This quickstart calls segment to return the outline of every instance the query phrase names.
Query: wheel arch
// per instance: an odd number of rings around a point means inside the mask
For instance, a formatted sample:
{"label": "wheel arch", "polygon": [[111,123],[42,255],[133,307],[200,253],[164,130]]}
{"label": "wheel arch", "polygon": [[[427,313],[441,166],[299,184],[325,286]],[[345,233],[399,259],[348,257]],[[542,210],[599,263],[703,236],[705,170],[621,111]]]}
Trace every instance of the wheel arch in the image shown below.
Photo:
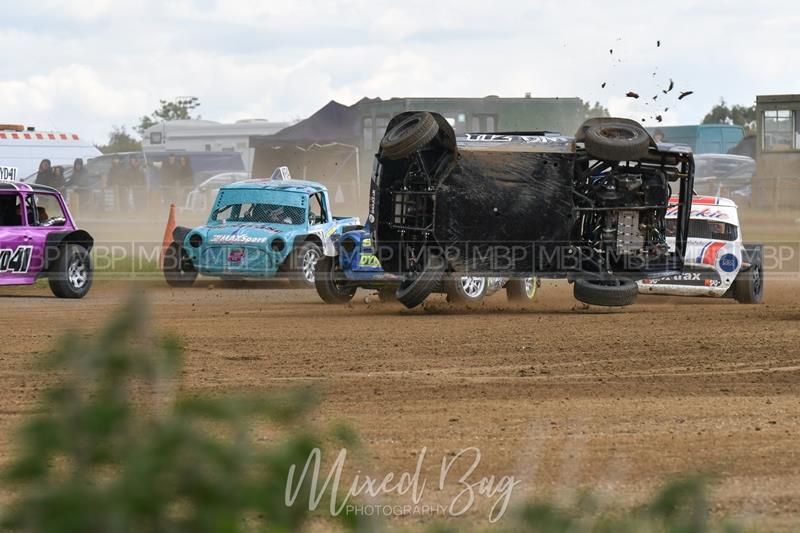
{"label": "wheel arch", "polygon": [[44,248],[45,265],[44,272],[49,272],[59,259],[62,247],[66,244],[76,244],[84,247],[87,251],[91,251],[94,246],[94,239],[87,231],[78,229],[64,232],[54,232],[47,235]]}

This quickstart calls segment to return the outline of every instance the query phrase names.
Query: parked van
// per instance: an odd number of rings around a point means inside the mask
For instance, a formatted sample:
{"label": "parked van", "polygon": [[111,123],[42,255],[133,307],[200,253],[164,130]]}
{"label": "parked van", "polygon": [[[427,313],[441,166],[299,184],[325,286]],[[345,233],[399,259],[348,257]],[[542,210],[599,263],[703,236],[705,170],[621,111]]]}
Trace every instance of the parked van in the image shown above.
{"label": "parked van", "polygon": [[59,165],[71,168],[75,159],[80,158],[85,160],[101,155],[100,151],[88,141],[73,133],[41,131],[19,125],[0,124],[0,180],[9,181],[20,181],[25,177],[37,171],[42,159],[49,159],[53,165]]}
{"label": "parked van", "polygon": [[[708,153],[725,154],[739,143],[744,136],[744,130],[741,126],[726,124],[703,124],[699,125],[675,126],[654,127],[648,128],[649,133],[658,141],[679,144],[684,144],[690,146],[695,154],[703,154]],[[663,135],[662,139],[657,139],[659,132]]]}

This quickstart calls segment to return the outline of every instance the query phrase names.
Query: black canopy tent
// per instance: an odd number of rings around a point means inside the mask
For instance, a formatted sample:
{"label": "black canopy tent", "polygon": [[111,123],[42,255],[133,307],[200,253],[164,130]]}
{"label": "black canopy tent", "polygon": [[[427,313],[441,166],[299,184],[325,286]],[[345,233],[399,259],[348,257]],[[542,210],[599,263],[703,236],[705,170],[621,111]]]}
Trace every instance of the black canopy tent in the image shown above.
{"label": "black canopy tent", "polygon": [[361,117],[358,105],[347,106],[331,101],[308,118],[277,133],[269,136],[254,136],[250,138],[250,146],[254,151],[252,175],[257,178],[267,178],[278,166],[287,166],[294,178],[318,181],[328,187],[334,204],[348,204],[354,208],[359,207],[362,194],[359,156]]}

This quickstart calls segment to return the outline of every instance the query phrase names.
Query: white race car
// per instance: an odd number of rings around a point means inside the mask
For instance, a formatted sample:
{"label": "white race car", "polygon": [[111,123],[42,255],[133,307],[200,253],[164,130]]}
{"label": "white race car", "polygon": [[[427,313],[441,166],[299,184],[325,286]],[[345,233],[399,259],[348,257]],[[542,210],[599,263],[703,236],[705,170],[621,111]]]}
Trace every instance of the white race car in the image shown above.
{"label": "white race car", "polygon": [[[681,274],[655,279],[645,279],[638,282],[639,292],[643,294],[654,294],[688,296],[730,297],[741,303],[755,304],[761,301],[763,294],[763,277],[762,256],[763,244],[743,244],[736,204],[731,199],[709,196],[693,196],[684,269]],[[667,240],[670,248],[674,248],[677,219],[677,198],[671,198],[666,217]]]}

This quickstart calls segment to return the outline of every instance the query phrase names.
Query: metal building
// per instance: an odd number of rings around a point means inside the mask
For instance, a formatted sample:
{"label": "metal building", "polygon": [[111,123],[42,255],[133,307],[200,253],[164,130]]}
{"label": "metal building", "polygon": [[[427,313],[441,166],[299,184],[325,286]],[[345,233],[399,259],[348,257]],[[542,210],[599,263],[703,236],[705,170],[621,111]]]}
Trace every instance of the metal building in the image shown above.
{"label": "metal building", "polygon": [[757,165],[756,176],[753,185],[753,205],[769,207],[800,207],[800,94],[793,95],[758,95],[756,101],[757,124],[756,161]]}

